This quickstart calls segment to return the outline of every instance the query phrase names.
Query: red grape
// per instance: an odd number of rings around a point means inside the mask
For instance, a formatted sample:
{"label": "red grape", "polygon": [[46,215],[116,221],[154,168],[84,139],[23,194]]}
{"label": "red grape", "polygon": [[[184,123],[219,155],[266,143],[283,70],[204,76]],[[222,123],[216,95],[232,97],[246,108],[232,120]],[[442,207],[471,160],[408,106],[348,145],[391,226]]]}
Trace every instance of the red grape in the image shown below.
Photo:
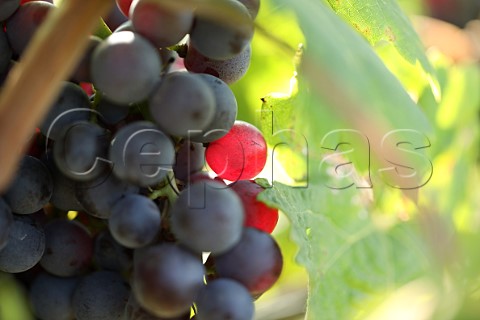
{"label": "red grape", "polygon": [[206,150],[206,160],[211,169],[221,178],[232,181],[251,179],[258,175],[264,167],[267,159],[267,147],[266,142],[261,133],[256,127],[246,122],[240,121],[236,121],[231,130],[223,137],[210,143]]}
{"label": "red grape", "polygon": [[[21,0],[20,3],[21,5],[25,3],[36,1],[40,1],[40,0]],[[42,0],[41,1],[45,1],[53,4],[53,0]]]}
{"label": "red grape", "polygon": [[239,195],[244,206],[246,215],[244,225],[247,227],[251,227],[256,228],[268,233],[271,233],[274,229],[278,221],[278,209],[269,207],[265,204],[257,200],[257,195],[265,189],[251,180],[240,180],[230,185],[233,190]]}
{"label": "red grape", "polygon": [[133,1],[134,0],[116,0],[117,5],[121,12],[127,17],[129,17],[129,13],[130,7]]}

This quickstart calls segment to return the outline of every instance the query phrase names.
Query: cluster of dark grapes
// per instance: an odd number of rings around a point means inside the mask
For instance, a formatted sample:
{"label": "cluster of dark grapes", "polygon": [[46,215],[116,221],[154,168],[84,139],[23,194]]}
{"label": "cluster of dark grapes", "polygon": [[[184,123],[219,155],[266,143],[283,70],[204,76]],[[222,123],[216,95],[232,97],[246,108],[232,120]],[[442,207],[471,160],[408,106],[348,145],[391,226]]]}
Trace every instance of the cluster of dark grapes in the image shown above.
{"label": "cluster of dark grapes", "polygon": [[[34,133],[13,181],[0,198],[0,271],[13,274],[28,290],[33,313],[40,320],[67,320],[230,319],[253,319],[254,301],[274,284],[280,275],[283,263],[280,249],[271,234],[278,220],[278,211],[259,202],[255,197],[265,188],[252,180],[262,171],[267,159],[267,145],[260,131],[251,124],[237,120],[237,103],[229,85],[245,75],[250,59],[250,42],[254,33],[253,21],[259,9],[259,0],[181,1],[175,0],[117,0],[118,6],[129,19],[104,40],[92,36],[87,51],[42,122]],[[22,61],[22,54],[41,23],[57,7],[46,1],[0,0],[0,87],[6,79],[12,66]],[[216,176],[205,170],[205,161]],[[39,81],[48,81],[48,75],[42,75]]]}

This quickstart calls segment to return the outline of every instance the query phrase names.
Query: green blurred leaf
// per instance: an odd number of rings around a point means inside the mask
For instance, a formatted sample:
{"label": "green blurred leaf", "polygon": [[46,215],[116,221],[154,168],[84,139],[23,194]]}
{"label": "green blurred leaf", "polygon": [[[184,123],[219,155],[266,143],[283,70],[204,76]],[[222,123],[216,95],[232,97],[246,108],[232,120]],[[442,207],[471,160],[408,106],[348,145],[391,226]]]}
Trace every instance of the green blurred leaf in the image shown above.
{"label": "green blurred leaf", "polygon": [[[405,85],[407,89],[413,90],[416,94],[420,93],[424,86],[431,86],[434,93],[438,99],[440,94],[438,82],[436,80],[434,70],[430,64],[424,52],[424,48],[409,19],[403,12],[395,0],[328,0],[334,11],[364,36],[371,45],[377,48],[380,55],[386,64]],[[401,57],[394,56],[397,52]],[[389,48],[394,48],[394,50],[389,50]],[[415,78],[415,82],[411,81]]]}
{"label": "green blurred leaf", "polygon": [[[263,201],[284,211],[292,222],[294,239],[300,247],[299,262],[306,267],[310,277],[308,319],[353,319],[365,317],[394,290],[421,276],[427,265],[421,237],[415,226],[398,221],[388,213],[380,214],[366,204],[364,192],[352,187],[342,190],[333,190],[327,187],[350,181],[358,187],[363,187],[388,188],[386,184],[397,185],[394,178],[386,181],[379,171],[395,156],[398,163],[409,163],[407,153],[398,155],[381,144],[385,136],[394,130],[400,130],[399,141],[411,142],[410,149],[414,153],[424,140],[412,141],[411,131],[418,132],[426,141],[433,130],[425,115],[398,80],[385,65],[369,43],[347,24],[323,1],[299,0],[294,2],[279,0],[277,2],[293,10],[305,37],[305,49],[298,70],[298,87],[293,83],[291,92],[284,94],[271,94],[264,97],[262,111],[262,130],[269,144],[274,148],[287,145],[291,153],[282,152],[280,159],[289,174],[308,183],[306,188],[293,188],[276,183],[273,188],[259,196]],[[404,78],[410,80],[419,60],[423,69],[431,70],[424,54],[415,43],[409,46],[401,42],[399,51],[413,68]],[[349,160],[361,175],[349,174],[347,179],[340,179],[338,163],[348,163]],[[391,29],[397,39],[409,38],[411,25],[402,33],[403,21],[396,19]],[[385,28],[383,19],[366,20],[371,31]],[[342,152],[343,161],[324,162],[335,150]],[[368,10],[375,1],[363,1],[356,11]],[[302,173],[298,169],[303,159],[309,167]],[[396,196],[393,201],[400,201],[402,196]],[[420,86],[416,90],[421,93],[424,89]],[[333,140],[325,140],[333,135]]]}
{"label": "green blurred leaf", "polygon": [[[308,179],[316,182],[325,153],[324,138],[333,132],[338,138],[337,145],[347,146],[344,155],[349,154],[351,160],[361,172],[374,171],[391,164],[386,160],[398,156],[381,144],[385,136],[395,130],[413,130],[423,136],[431,133],[431,126],[422,111],[409,96],[396,77],[392,75],[366,41],[334,13],[329,6],[320,1],[301,0],[284,4],[295,12],[306,39],[306,48],[299,67],[299,85],[298,96],[276,98],[268,95],[263,110],[270,112],[272,116],[263,117],[262,129],[265,135],[275,135],[277,131],[271,131],[272,125],[268,125],[268,121],[275,123],[275,129],[292,132],[302,144],[296,148],[291,146],[292,141],[287,139],[283,141],[293,149],[304,150],[308,155],[309,168]],[[399,141],[409,141],[410,137],[408,132],[398,131]],[[408,163],[408,159],[394,159],[401,163]],[[289,165],[289,161],[283,161],[286,166],[294,168],[298,165]],[[390,184],[397,185],[396,177],[392,177]],[[348,143],[354,133],[356,142]],[[271,139],[270,143],[278,143]]]}
{"label": "green blurred leaf", "polygon": [[0,319],[5,320],[29,320],[33,319],[29,305],[26,293],[20,285],[15,280],[12,275],[1,272],[0,275]]}
{"label": "green blurred leaf", "polygon": [[402,223],[390,223],[386,216],[371,213],[363,207],[365,193],[352,188],[340,191],[332,190],[322,186],[311,186],[307,188],[295,188],[276,183],[274,187],[260,194],[260,199],[268,204],[284,211],[292,222],[292,237],[300,246],[298,261],[307,268],[309,275],[309,296],[307,319],[356,319],[367,315],[391,292],[400,286],[420,276],[427,266],[427,262],[418,231],[412,224]]}
{"label": "green blurred leaf", "polygon": [[[274,38],[282,39],[285,46],[291,47],[293,53],[300,42],[304,42],[304,38],[296,20],[294,13],[283,5],[279,4],[274,0],[262,0],[260,11],[255,21],[258,27],[256,31],[252,43],[252,54],[251,63],[245,76],[239,81],[233,84],[231,87],[237,99],[238,105],[238,119],[243,120],[259,126],[260,116],[260,110],[262,103],[260,99],[270,92],[283,92],[288,90],[289,86],[288,81],[292,75],[295,69],[292,55],[276,45]],[[266,29],[268,33],[261,32]]]}

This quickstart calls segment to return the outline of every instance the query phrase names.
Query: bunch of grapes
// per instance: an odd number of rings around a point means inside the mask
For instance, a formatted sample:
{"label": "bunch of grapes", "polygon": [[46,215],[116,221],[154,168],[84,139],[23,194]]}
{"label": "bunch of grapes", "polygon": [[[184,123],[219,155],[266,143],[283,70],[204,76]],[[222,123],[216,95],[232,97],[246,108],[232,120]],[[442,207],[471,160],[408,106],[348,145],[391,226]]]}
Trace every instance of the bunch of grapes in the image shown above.
{"label": "bunch of grapes", "polygon": [[[103,40],[91,35],[88,49],[46,116],[32,135],[28,150],[22,159],[14,180],[0,198],[0,270],[15,275],[28,289],[33,312],[41,320],[186,319],[253,319],[254,301],[272,286],[280,275],[283,263],[280,249],[271,234],[278,220],[278,211],[258,201],[256,197],[264,188],[253,180],[264,168],[267,158],[267,145],[260,131],[251,124],[237,120],[237,103],[229,85],[242,77],[248,69],[255,18],[259,8],[259,0],[184,1],[180,0],[117,0],[118,6],[128,19]],[[11,68],[22,61],[22,55],[40,25],[56,7],[48,1],[0,0],[0,87],[8,76]],[[205,171],[205,161],[216,176]]]}

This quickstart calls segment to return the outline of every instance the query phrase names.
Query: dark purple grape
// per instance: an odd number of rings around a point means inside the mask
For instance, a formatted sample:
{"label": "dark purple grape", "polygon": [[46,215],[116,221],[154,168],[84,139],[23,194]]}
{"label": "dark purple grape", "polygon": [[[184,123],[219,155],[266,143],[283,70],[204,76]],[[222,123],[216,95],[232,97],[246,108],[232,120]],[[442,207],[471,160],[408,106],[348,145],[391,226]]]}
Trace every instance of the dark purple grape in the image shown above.
{"label": "dark purple grape", "polygon": [[176,44],[184,38],[190,30],[193,23],[193,12],[190,10],[179,8],[173,4],[166,1],[146,0],[137,0],[132,3],[129,16],[135,31],[145,37],[154,45],[159,48],[172,46]]}
{"label": "dark purple grape", "polygon": [[235,246],[240,239],[242,232],[245,213],[240,199],[234,192],[218,182],[210,181],[201,181],[203,182],[194,183],[182,191],[171,209],[171,228],[178,241],[195,252],[211,252],[217,254],[223,253]]}
{"label": "dark purple grape", "polygon": [[38,275],[34,280],[30,288],[29,299],[35,316],[42,320],[73,320],[74,318],[72,302],[73,293],[78,283],[79,277],[63,278],[54,276],[44,272]]}
{"label": "dark purple grape", "polygon": [[216,271],[218,276],[234,279],[244,285],[254,297],[260,295],[270,288],[277,280],[281,273],[283,265],[283,258],[279,247],[271,235],[262,231],[252,228],[245,228],[241,239],[237,245],[227,252],[221,255],[214,257]]}
{"label": "dark purple grape", "polygon": [[204,267],[200,258],[174,244],[165,243],[160,245],[150,247],[142,250],[136,255],[134,264],[133,285],[133,291],[139,304],[149,312],[159,317],[171,318],[181,316],[188,312],[198,292],[203,287]]}
{"label": "dark purple grape", "polygon": [[34,219],[33,215],[14,215],[14,221],[9,232],[7,244],[0,252],[0,270],[9,273],[18,273],[23,272],[32,268],[40,261],[45,249],[45,234],[42,226]]}
{"label": "dark purple grape", "polygon": [[117,178],[110,172],[106,176],[102,176],[93,181],[79,184],[76,187],[76,197],[86,212],[95,217],[107,220],[111,213],[111,210],[117,201],[128,194],[134,193],[138,193],[138,188],[122,181]]}
{"label": "dark purple grape", "polygon": [[[236,0],[225,0],[217,3],[216,9],[220,12],[214,18],[212,14],[205,14],[202,10],[201,4],[197,8],[195,20],[194,24],[190,33],[190,44],[196,48],[201,54],[211,59],[218,60],[225,60],[230,59],[239,54],[248,46],[253,36],[254,31],[253,20],[245,6]],[[219,14],[223,11],[229,13],[223,14]]]}
{"label": "dark purple grape", "polygon": [[67,126],[61,130],[53,147],[53,155],[57,168],[67,177],[76,181],[91,181],[103,174],[110,169],[111,164],[107,159],[108,145],[110,140],[106,131],[98,125],[93,123],[83,121],[79,121]]}
{"label": "dark purple grape", "polygon": [[93,241],[87,229],[81,224],[75,221],[57,219],[52,221],[45,226],[45,233],[46,241],[45,252],[40,262],[41,266],[50,273],[57,276],[67,277],[81,275],[87,271],[91,263],[93,252]]}
{"label": "dark purple grape", "polygon": [[196,320],[222,320],[226,319],[237,320],[249,320],[253,319],[254,311],[254,307],[253,300],[248,290],[242,285],[234,280],[226,279],[217,279],[208,283],[200,292],[196,302],[197,311],[196,316]]}
{"label": "dark purple grape", "polygon": [[40,126],[41,133],[49,139],[55,140],[60,136],[60,132],[66,127],[78,121],[88,121],[94,111],[90,109],[90,99],[80,86],[70,82],[64,82],[62,90],[56,101],[51,107],[47,115]]}
{"label": "dark purple grape", "polygon": [[107,99],[119,104],[128,104],[142,101],[147,98],[153,89],[160,76],[161,68],[161,59],[157,50],[143,37],[135,33],[128,31],[115,32],[111,35],[99,45],[95,49],[92,57],[91,68],[91,73],[94,86],[104,94]]}
{"label": "dark purple grape", "polygon": [[202,143],[191,142],[185,139],[177,151],[175,164],[173,168],[175,178],[183,181],[187,181],[189,176],[197,172],[201,171],[204,166],[205,162],[205,148]]}
{"label": "dark purple grape", "polygon": [[12,228],[13,220],[14,222],[13,215],[11,209],[5,201],[1,198],[0,199],[0,250],[4,248],[7,244],[10,232]]}
{"label": "dark purple grape", "polygon": [[130,288],[123,280],[120,274],[108,271],[98,271],[88,275],[81,279],[74,292],[72,303],[75,317],[76,320],[123,320],[124,309],[130,295]]}
{"label": "dark purple grape", "polygon": [[156,204],[148,198],[141,195],[134,194],[126,196],[118,201],[111,210],[111,214],[108,225],[110,231],[115,240],[127,248],[137,248],[145,246],[153,241],[160,231],[161,214]]}
{"label": "dark purple grape", "polygon": [[9,42],[13,50],[16,55],[21,55],[33,36],[34,34],[50,12],[55,9],[54,5],[45,1],[33,1],[22,5],[6,22],[6,30]]}
{"label": "dark purple grape", "polygon": [[16,172],[16,176],[4,195],[4,199],[10,207],[14,213],[21,214],[29,214],[40,210],[48,203],[53,193],[53,180],[49,171],[45,165],[39,159],[29,156],[24,156],[20,162],[20,166]]}
{"label": "dark purple grape", "polygon": [[165,133],[175,136],[182,137],[186,137],[193,133],[203,130],[213,119],[215,110],[215,97],[212,90],[202,78],[197,75],[179,71],[170,73],[165,76],[160,84],[153,92],[149,100],[150,113],[154,120]]}
{"label": "dark purple grape", "polygon": [[133,251],[120,245],[111,235],[108,230],[104,230],[95,237],[94,244],[94,255],[93,259],[96,266],[102,269],[114,271],[122,273],[130,270],[133,264]]}
{"label": "dark purple grape", "polygon": [[211,88],[215,96],[215,113],[214,117],[208,126],[203,130],[202,134],[192,136],[189,138],[193,141],[205,143],[211,142],[219,139],[226,135],[234,125],[237,115],[237,102],[235,96],[230,88],[225,82],[218,78],[208,74],[199,74]]}
{"label": "dark purple grape", "polygon": [[15,11],[19,8],[21,0],[0,0],[0,21],[3,21],[10,17]]}
{"label": "dark purple grape", "polygon": [[119,179],[144,187],[151,186],[160,183],[173,168],[175,152],[173,144],[170,138],[161,131],[157,126],[150,122],[146,121],[137,121],[129,124],[121,128],[116,134],[111,144],[109,152],[109,158],[113,165],[113,172]]}
{"label": "dark purple grape", "polygon": [[189,46],[186,57],[184,61],[186,69],[191,72],[200,73],[204,73],[212,75],[222,80],[228,84],[233,84],[242,78],[248,70],[251,58],[251,46],[249,45],[240,53],[229,59],[223,61],[211,59],[203,55],[199,52],[193,46]]}

